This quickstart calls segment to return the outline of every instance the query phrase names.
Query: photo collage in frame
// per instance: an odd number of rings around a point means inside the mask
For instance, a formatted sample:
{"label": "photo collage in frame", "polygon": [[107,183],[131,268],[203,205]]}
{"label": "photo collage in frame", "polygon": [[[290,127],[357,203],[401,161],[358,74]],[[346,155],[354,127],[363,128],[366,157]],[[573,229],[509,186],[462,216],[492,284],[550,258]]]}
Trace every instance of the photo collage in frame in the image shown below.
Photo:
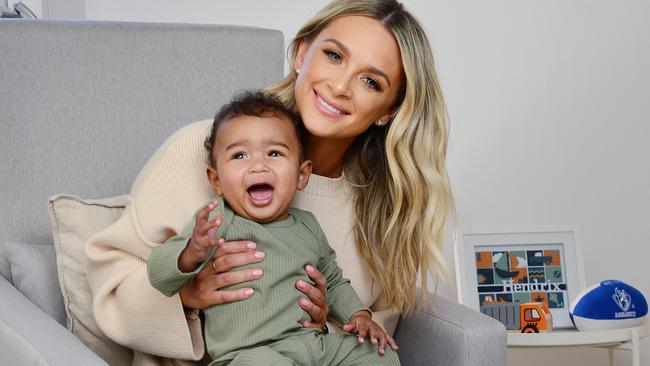
{"label": "photo collage in frame", "polygon": [[522,246],[510,245],[487,247],[475,247],[475,258],[479,307],[488,303],[510,303],[543,302],[547,304],[550,309],[566,309],[568,299],[566,274],[561,244],[547,244],[549,245]]}

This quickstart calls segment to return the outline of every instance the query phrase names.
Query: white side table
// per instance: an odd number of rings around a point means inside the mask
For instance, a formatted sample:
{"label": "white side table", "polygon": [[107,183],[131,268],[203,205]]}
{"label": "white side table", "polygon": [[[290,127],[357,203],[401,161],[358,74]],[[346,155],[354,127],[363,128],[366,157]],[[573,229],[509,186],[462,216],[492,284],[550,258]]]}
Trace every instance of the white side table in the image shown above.
{"label": "white side table", "polygon": [[614,366],[614,353],[616,349],[628,350],[632,352],[632,366],[640,366],[640,352],[639,347],[640,339],[644,337],[650,336],[650,321],[646,320],[644,324],[638,327],[610,330],[586,332],[580,332],[576,330],[556,330],[544,333],[521,333],[514,331],[507,332],[507,343],[509,348],[569,347],[570,346],[582,346],[607,348],[609,352],[609,365]]}

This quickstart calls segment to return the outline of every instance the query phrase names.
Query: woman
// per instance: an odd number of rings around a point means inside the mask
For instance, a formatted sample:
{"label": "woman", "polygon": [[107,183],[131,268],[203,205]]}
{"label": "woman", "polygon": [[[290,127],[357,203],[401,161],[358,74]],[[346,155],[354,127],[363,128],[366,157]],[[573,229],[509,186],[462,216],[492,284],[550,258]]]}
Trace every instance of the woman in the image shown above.
{"label": "woman", "polygon": [[[292,72],[279,83],[268,88],[299,113],[310,138],[306,153],[315,168],[309,186],[295,198],[294,206],[312,211],[317,217],[338,257],[339,264],[364,302],[373,309],[373,318],[390,333],[394,331],[399,314],[413,310],[418,272],[425,290],[429,269],[436,275],[447,274],[440,248],[447,216],[453,207],[445,164],[447,133],[445,108],[434,67],[429,43],[420,24],[394,0],[337,0],[328,5],[299,31],[291,48]],[[138,351],[137,361],[154,361],[143,353],[178,359],[198,359],[204,352],[198,317],[190,310],[186,319],[180,309],[199,309],[227,302],[244,300],[251,295],[244,290],[228,291],[219,289],[230,285],[255,280],[254,270],[228,271],[243,265],[262,261],[264,255],[247,242],[228,242],[213,261],[191,284],[181,291],[180,303],[161,298],[148,284],[144,262],[153,246],[164,241],[177,224],[181,227],[194,210],[209,199],[209,189],[187,181],[187,172],[177,175],[185,181],[174,186],[189,186],[191,191],[152,209],[150,202],[161,202],[159,191],[151,189],[153,176],[164,176],[167,181],[177,172],[165,171],[162,155],[177,157],[188,152],[173,145],[180,138],[204,138],[204,127],[187,128],[174,135],[147,165],[134,184],[130,208],[115,225],[91,239],[87,247],[89,279],[94,295],[93,309],[100,328],[111,338]],[[305,270],[317,286],[299,281],[295,286],[307,296],[298,304],[311,316],[302,325],[312,327],[324,327],[328,309],[323,293],[326,284],[321,274],[308,265]],[[143,246],[126,239],[123,229],[132,224]],[[141,217],[153,222],[166,221],[170,227],[157,227]],[[189,201],[198,203],[180,210]]]}

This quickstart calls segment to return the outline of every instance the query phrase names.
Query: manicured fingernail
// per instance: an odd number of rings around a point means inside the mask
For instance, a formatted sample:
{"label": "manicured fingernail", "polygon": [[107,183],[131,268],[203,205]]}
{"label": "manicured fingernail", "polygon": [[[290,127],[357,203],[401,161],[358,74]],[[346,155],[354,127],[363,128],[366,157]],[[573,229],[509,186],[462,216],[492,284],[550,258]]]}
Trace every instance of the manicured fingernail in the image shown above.
{"label": "manicured fingernail", "polygon": [[298,279],[297,284],[299,288],[304,288],[305,284],[304,281],[300,280],[299,281]]}
{"label": "manicured fingernail", "polygon": [[365,343],[365,339],[360,337],[358,337],[359,342],[361,343]]}
{"label": "manicured fingernail", "polygon": [[252,242],[249,242],[245,245],[250,249],[255,249],[256,247],[256,243]]}
{"label": "manicured fingernail", "polygon": [[257,258],[263,258],[265,257],[265,253],[263,252],[262,252],[259,251],[255,252],[254,256]]}
{"label": "manicured fingernail", "polygon": [[253,277],[254,276],[261,276],[263,272],[261,269],[256,269],[252,270]]}
{"label": "manicured fingernail", "polygon": [[314,269],[311,265],[307,265],[306,268],[307,271],[309,272],[313,272],[314,270]]}
{"label": "manicured fingernail", "polygon": [[221,223],[221,217],[219,217],[215,219],[215,223],[218,225],[222,224]]}
{"label": "manicured fingernail", "polygon": [[254,289],[249,289],[251,288],[244,290],[244,295],[248,296],[252,295],[254,291],[252,290]]}
{"label": "manicured fingernail", "polygon": [[307,299],[302,298],[301,300],[300,300],[303,305],[308,305],[308,303],[309,303]]}

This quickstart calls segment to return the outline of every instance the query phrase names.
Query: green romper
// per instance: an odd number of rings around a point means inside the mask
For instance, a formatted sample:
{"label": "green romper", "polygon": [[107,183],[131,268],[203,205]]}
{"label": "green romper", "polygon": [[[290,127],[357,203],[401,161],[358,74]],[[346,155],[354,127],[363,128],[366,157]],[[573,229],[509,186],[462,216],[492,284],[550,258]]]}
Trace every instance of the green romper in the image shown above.
{"label": "green romper", "polygon": [[[257,243],[257,249],[266,253],[264,261],[235,269],[259,268],[264,271],[263,276],[256,280],[223,288],[229,290],[250,287],[254,289],[254,294],[246,300],[216,305],[204,310],[204,332],[207,351],[214,361],[209,366],[237,365],[400,365],[397,356],[388,346],[384,357],[378,354],[377,346],[367,341],[361,345],[356,336],[348,334],[321,334],[319,329],[301,327],[301,320],[309,319],[309,315],[299,307],[298,302],[304,295],[294,287],[297,280],[311,281],[304,271],[304,266],[309,263],[320,270],[327,280],[326,294],[331,318],[341,324],[347,323],[352,314],[360,310],[367,310],[336,263],[336,256],[315,218],[310,212],[291,208],[287,219],[263,224],[249,220],[235,214],[225,202],[222,197],[218,197],[219,205],[210,213],[210,220],[219,214],[223,216],[223,222],[215,236],[227,240],[249,240]],[[149,280],[153,286],[167,296],[172,296],[191,281],[211,260],[207,260],[191,273],[182,273],[178,268],[178,258],[191,237],[195,222],[193,218],[179,235],[173,237],[154,249],[148,261]]]}

